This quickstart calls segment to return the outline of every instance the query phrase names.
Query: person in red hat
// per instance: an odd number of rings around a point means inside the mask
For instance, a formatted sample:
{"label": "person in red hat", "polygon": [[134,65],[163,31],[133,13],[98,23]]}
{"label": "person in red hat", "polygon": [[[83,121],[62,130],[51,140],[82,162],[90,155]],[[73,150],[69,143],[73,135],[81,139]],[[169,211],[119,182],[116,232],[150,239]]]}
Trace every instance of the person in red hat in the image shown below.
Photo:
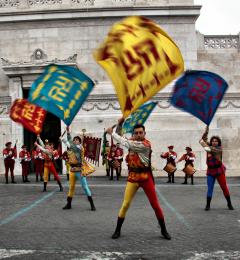
{"label": "person in red hat", "polygon": [[15,159],[17,158],[16,143],[13,149],[11,146],[12,146],[12,142],[7,142],[5,145],[6,148],[4,149],[3,150],[4,163],[5,169],[5,176],[6,184],[8,184],[8,173],[10,169],[11,177],[11,181],[12,183],[16,183],[14,179],[14,171]]}
{"label": "person in red hat", "polygon": [[[188,177],[191,177],[191,183],[193,186],[194,182],[194,173],[195,171],[194,166],[193,162],[194,163],[196,157],[194,153],[192,152],[192,148],[190,147],[185,147],[186,153],[182,155],[180,159],[176,162],[178,163],[184,160],[185,160],[185,166],[183,170],[185,173],[185,179],[183,183],[181,184],[188,184],[188,180],[187,182]],[[190,169],[189,170],[189,171],[186,170]]]}
{"label": "person in red hat", "polygon": [[110,166],[110,176],[109,180],[113,180],[113,171],[115,170],[116,172],[117,180],[119,180],[120,172],[120,163],[118,159],[119,158],[119,154],[117,148],[118,147],[114,144],[113,144],[110,149],[110,153],[109,151],[107,158]]}
{"label": "person in red hat", "polygon": [[166,159],[167,161],[167,163],[165,167],[167,167],[167,165],[173,166],[175,166],[170,169],[172,170],[170,172],[169,170],[167,171],[168,175],[168,179],[167,183],[174,183],[174,174],[176,170],[176,169],[174,171],[174,167],[175,167],[176,168],[176,163],[175,161],[177,157],[177,153],[173,151],[174,146],[173,145],[169,145],[171,146],[168,146],[169,151],[165,153],[163,153],[161,154],[161,158]]}
{"label": "person in red hat", "polygon": [[43,173],[44,157],[43,152],[37,147],[36,146],[32,152],[32,158],[34,163],[36,176],[36,181],[37,183],[40,175],[40,181],[43,181]]}
{"label": "person in red hat", "polygon": [[30,169],[30,165],[31,157],[30,153],[27,149],[27,146],[26,145],[22,145],[22,149],[19,154],[19,157],[21,161],[20,162],[22,166],[22,181],[25,182],[31,182],[28,179],[28,177]]}

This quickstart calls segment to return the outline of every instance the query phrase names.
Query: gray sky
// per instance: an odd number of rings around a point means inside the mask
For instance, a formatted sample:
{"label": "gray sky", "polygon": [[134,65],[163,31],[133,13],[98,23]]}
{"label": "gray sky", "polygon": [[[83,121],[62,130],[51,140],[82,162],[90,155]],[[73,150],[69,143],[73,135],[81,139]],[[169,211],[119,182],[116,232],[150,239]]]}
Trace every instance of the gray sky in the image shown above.
{"label": "gray sky", "polygon": [[236,34],[240,33],[240,0],[194,0],[194,3],[198,5],[202,5],[201,14],[196,23],[196,30],[197,30],[206,35],[216,34],[219,35]]}

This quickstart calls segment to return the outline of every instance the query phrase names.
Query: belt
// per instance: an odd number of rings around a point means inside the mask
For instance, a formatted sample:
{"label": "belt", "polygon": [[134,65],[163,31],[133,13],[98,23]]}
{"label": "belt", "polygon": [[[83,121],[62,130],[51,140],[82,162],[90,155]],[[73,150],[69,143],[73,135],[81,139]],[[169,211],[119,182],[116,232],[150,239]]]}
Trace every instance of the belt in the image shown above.
{"label": "belt", "polygon": [[212,166],[208,166],[209,169],[217,169],[222,167],[222,165],[216,165]]}
{"label": "belt", "polygon": [[128,169],[131,173],[132,172],[138,173],[151,171],[151,167],[145,167],[133,168],[129,167]]}
{"label": "belt", "polygon": [[81,164],[70,164],[71,167],[81,167],[83,165]]}

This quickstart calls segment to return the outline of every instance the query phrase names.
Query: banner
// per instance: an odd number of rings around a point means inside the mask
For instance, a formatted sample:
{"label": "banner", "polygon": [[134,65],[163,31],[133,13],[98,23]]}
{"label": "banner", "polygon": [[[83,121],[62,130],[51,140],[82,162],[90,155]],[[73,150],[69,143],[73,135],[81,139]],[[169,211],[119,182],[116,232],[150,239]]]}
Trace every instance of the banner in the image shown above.
{"label": "banner", "polygon": [[52,113],[64,121],[66,125],[70,125],[73,119],[81,107],[83,103],[93,88],[94,84],[92,80],[82,72],[75,68],[63,65],[50,64],[52,65],[47,66],[44,72],[32,85],[29,96],[29,101],[40,106],[46,110]]}
{"label": "banner", "polygon": [[158,102],[148,102],[150,103],[146,103],[136,110],[136,111],[132,113],[130,117],[126,119],[123,125],[123,133],[132,133],[133,129],[133,127],[137,124],[144,124],[147,119],[151,113],[154,108],[156,107],[157,103]]}
{"label": "banner", "polygon": [[111,29],[105,41],[100,48],[95,51],[94,56],[96,60],[106,71],[111,79],[116,90],[122,113],[125,118],[147,101],[170,82],[181,74],[184,70],[184,62],[180,50],[171,38],[154,22],[144,17],[133,16],[129,17],[114,25]]}
{"label": "banner", "polygon": [[36,134],[40,134],[42,130],[42,126],[45,119],[46,113],[46,111],[40,107],[30,103],[25,99],[16,99],[12,105],[10,109],[10,118],[14,121],[23,125],[23,127]]}
{"label": "banner", "polygon": [[84,136],[83,141],[83,145],[84,149],[85,157],[86,158],[92,162],[99,165],[99,160],[101,145],[101,138],[97,138],[86,136]]}
{"label": "banner", "polygon": [[201,120],[208,125],[210,124],[213,117],[228,87],[228,85],[226,81],[218,75],[214,73],[206,71],[188,71],[176,82],[173,94],[171,98],[171,104],[176,107],[181,109],[193,115]]}

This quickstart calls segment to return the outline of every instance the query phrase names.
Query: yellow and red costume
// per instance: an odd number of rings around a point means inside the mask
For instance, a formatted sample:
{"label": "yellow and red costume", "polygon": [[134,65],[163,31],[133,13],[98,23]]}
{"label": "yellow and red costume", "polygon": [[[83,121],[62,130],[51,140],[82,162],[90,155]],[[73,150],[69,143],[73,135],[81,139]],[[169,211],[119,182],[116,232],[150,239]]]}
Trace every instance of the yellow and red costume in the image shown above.
{"label": "yellow and red costume", "polygon": [[147,140],[139,141],[129,140],[125,138],[120,136],[116,133],[112,133],[112,137],[119,143],[127,148],[128,148],[129,152],[126,159],[128,166],[128,177],[123,202],[120,210],[118,215],[118,219],[117,226],[115,232],[112,237],[114,239],[119,237],[122,224],[125,218],[128,209],[138,189],[141,187],[144,191],[147,196],[162,229],[162,233],[166,239],[171,239],[169,235],[166,230],[163,212],[160,206],[157,196],[155,188],[154,178],[152,174],[151,163],[151,143]]}
{"label": "yellow and red costume", "polygon": [[54,178],[57,182],[61,191],[63,191],[63,189],[60,178],[55,168],[53,160],[54,160],[54,151],[50,149],[44,148],[44,144],[40,137],[38,135],[38,139],[37,139],[40,145],[37,145],[44,155],[44,187],[43,191],[46,191],[46,189],[49,177],[49,173],[52,173],[54,176]]}

